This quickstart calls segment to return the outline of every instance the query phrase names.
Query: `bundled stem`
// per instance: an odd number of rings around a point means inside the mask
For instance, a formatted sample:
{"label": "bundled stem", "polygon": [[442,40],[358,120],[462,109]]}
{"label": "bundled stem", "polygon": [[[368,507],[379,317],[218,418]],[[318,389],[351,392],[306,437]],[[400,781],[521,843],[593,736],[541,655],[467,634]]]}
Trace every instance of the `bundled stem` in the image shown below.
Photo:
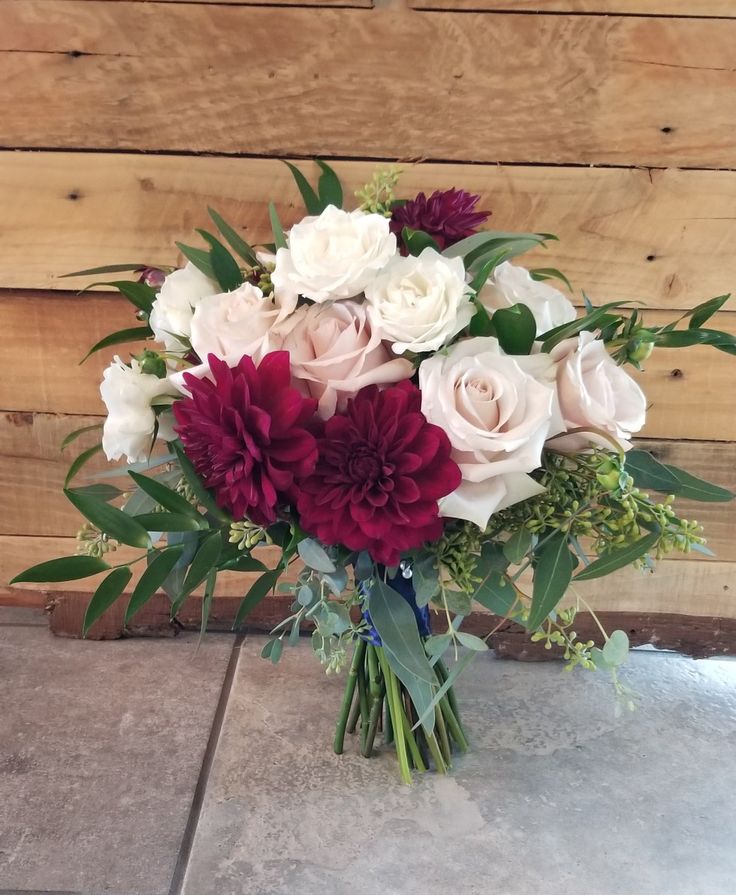
{"label": "bundled stem", "polygon": [[[435,706],[434,730],[430,733],[422,725],[412,729],[419,716],[408,692],[391,668],[383,648],[363,640],[358,640],[350,668],[338,720],[334,742],[334,751],[339,754],[343,753],[345,733],[359,732],[361,754],[367,758],[372,756],[381,721],[383,725],[382,742],[384,746],[394,743],[403,781],[410,785],[412,769],[422,772],[427,771],[431,763],[439,773],[446,773],[451,766],[453,750],[467,751],[468,743],[459,720],[455,697],[451,686]],[[435,666],[438,689],[447,681],[448,673],[444,665],[439,661]]]}

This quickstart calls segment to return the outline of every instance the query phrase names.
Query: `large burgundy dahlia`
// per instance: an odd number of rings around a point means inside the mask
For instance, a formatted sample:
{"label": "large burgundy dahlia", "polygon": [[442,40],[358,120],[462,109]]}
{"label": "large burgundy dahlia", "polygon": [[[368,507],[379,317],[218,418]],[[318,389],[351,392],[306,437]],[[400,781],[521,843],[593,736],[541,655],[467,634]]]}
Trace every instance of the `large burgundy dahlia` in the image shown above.
{"label": "large burgundy dahlia", "polygon": [[232,513],[235,519],[247,518],[260,525],[274,523],[278,503],[294,502],[297,496],[295,480],[310,474],[317,460],[316,439],[304,426],[316,411],[317,401],[304,397],[290,385],[289,352],[277,351],[265,355],[258,368],[246,354],[233,369],[213,355],[208,358],[212,380],[185,373],[184,380],[191,395],[174,403],[173,410],[177,423],[176,430],[187,454],[206,487],[213,490],[218,504]]}
{"label": "large burgundy dahlia", "polygon": [[406,381],[380,391],[376,386],[365,387],[349,402],[345,411],[327,420],[323,435],[318,441],[319,458],[313,473],[301,482],[297,507],[302,527],[327,544],[342,544],[352,550],[368,550],[375,561],[389,566],[399,563],[400,553],[442,536],[443,525],[438,513],[438,499],[455,490],[461,482],[460,468],[450,457],[451,444],[442,428],[429,423],[421,411],[421,393],[415,385]]}
{"label": "large burgundy dahlia", "polygon": [[432,236],[442,250],[468,236],[472,235],[490,216],[491,211],[479,211],[474,208],[480,200],[480,196],[453,188],[445,191],[435,191],[428,199],[422,191],[413,199],[393,209],[390,227],[399,240],[404,227],[425,232]]}

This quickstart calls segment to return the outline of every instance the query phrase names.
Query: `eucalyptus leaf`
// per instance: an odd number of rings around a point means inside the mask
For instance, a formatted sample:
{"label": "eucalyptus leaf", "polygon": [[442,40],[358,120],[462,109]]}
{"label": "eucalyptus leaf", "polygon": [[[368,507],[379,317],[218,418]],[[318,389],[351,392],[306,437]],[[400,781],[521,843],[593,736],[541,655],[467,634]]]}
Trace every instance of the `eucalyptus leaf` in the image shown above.
{"label": "eucalyptus leaf", "polygon": [[629,639],[626,633],[622,630],[615,630],[610,635],[602,649],[602,656],[608,666],[618,666],[624,663],[628,657],[629,649]]}
{"label": "eucalyptus leaf", "polygon": [[533,542],[533,534],[526,528],[520,528],[510,536],[510,537],[503,545],[503,554],[509,563],[517,565],[522,561],[529,551]]}
{"label": "eucalyptus leaf", "polygon": [[90,628],[101,616],[121,595],[132,576],[131,570],[126,566],[113,569],[103,580],[98,587],[92,597],[86,611],[83,623],[83,636],[86,636]]}
{"label": "eucalyptus leaf", "polygon": [[424,642],[425,650],[431,658],[437,658],[444,654],[452,642],[452,638],[450,634],[443,634],[439,635],[432,635]]}
{"label": "eucalyptus leaf", "polygon": [[647,451],[639,450],[630,450],[625,456],[625,470],[632,476],[637,487],[644,490],[650,489],[668,494],[677,492],[680,488],[680,481],[668,467],[660,462]]}
{"label": "eucalyptus leaf", "polygon": [[728,502],[734,499],[734,493],[727,489],[697,477],[675,466],[667,464],[666,469],[676,478],[678,485],[675,492],[679,497],[704,502]]}
{"label": "eucalyptus leaf", "polygon": [[462,658],[452,666],[446,680],[434,694],[431,702],[420,715],[418,722],[414,725],[414,729],[430,719],[430,713],[433,713],[436,706],[442,698],[453,685],[459,676],[478,654],[475,650],[468,650]]}
{"label": "eucalyptus leaf", "polygon": [[108,570],[112,568],[101,558],[83,555],[66,557],[51,560],[32,566],[17,575],[8,583],[12,584],[27,582],[39,583],[69,581],[85,578]]}
{"label": "eucalyptus leaf", "polygon": [[556,532],[537,551],[537,562],[534,575],[532,601],[527,626],[530,631],[538,628],[563,597],[570,583],[577,560],[569,548],[566,532]]}
{"label": "eucalyptus leaf", "polygon": [[489,648],[485,641],[475,635],[462,631],[458,631],[456,634],[457,639],[462,645],[471,650],[478,652],[487,651]]}
{"label": "eucalyptus leaf", "polygon": [[375,573],[375,564],[367,551],[361,551],[358,555],[354,566],[355,578],[360,581],[370,579]]}
{"label": "eucalyptus leaf", "polygon": [[437,560],[434,555],[427,555],[414,562],[412,568],[413,577],[412,581],[415,592],[416,605],[420,607],[426,606],[439,592],[440,588]]}
{"label": "eucalyptus leaf", "polygon": [[336,572],[336,566],[322,546],[315,540],[310,537],[300,541],[297,547],[299,555],[305,564],[310,568],[322,573],[330,574]]}
{"label": "eucalyptus leaf", "polygon": [[373,583],[368,598],[368,608],[371,620],[385,647],[389,649],[406,670],[427,683],[433,684],[436,679],[428,660],[420,638],[414,613],[402,596],[378,577]]}

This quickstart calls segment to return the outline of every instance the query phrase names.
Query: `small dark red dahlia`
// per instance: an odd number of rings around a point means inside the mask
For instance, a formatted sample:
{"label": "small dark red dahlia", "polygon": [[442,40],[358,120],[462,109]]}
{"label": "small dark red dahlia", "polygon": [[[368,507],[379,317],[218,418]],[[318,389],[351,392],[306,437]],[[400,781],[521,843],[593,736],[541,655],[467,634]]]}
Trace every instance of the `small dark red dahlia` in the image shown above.
{"label": "small dark red dahlia", "polygon": [[265,355],[257,369],[250,356],[244,356],[234,368],[210,354],[208,360],[213,380],[185,374],[184,379],[191,395],[174,403],[173,410],[177,424],[176,429],[186,453],[206,487],[213,490],[218,504],[232,513],[235,519],[247,518],[262,526],[275,522],[278,503],[294,503],[299,493],[294,482],[312,472],[317,459],[316,438],[304,427],[317,408],[316,400],[304,397],[290,385],[289,352],[276,351]]}
{"label": "small dark red dahlia", "polygon": [[301,482],[297,507],[302,527],[328,545],[342,544],[352,550],[367,550],[376,562],[391,566],[399,562],[401,552],[442,536],[443,524],[438,514],[438,500],[456,489],[461,481],[460,469],[450,456],[451,444],[442,428],[429,423],[421,411],[421,393],[415,385],[406,381],[382,390],[375,386],[364,387],[348,404],[344,413],[336,414],[325,423],[323,436],[318,439],[319,458],[313,473]]}
{"label": "small dark red dahlia", "polygon": [[445,191],[435,191],[428,199],[422,191],[416,198],[393,210],[390,227],[399,240],[404,227],[425,232],[432,236],[443,250],[447,247],[476,232],[490,215],[491,211],[478,211],[474,208],[480,200],[480,196],[453,188]]}

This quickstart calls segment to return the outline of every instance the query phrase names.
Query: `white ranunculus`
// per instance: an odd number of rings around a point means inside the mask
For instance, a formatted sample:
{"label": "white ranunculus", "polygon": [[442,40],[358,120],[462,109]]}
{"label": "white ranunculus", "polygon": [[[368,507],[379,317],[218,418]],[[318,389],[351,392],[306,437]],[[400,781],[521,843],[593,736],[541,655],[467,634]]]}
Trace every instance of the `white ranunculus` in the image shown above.
{"label": "white ranunculus", "polygon": [[258,287],[245,283],[232,291],[203,297],[195,309],[191,322],[190,340],[193,349],[204,362],[210,353],[234,366],[245,355],[251,355],[257,365],[265,354],[280,347],[282,341],[277,326],[282,311],[271,298],[266,298]]}
{"label": "white ranunculus", "polygon": [[418,353],[438,350],[469,323],[474,311],[465,277],[465,270],[461,258],[445,258],[432,248],[425,248],[419,256],[395,257],[364,291],[369,305],[369,315],[375,329],[381,332],[384,338],[392,342],[394,353],[401,354],[408,351]]}
{"label": "white ranunculus", "polygon": [[129,368],[117,355],[104,372],[100,392],[108,412],[103,428],[102,446],[108,460],[119,460],[124,454],[130,463],[141,462],[148,456],[155,427],[156,417],[151,405],[152,400],[160,395],[176,393],[167,379],[161,379],[152,374],[142,373],[138,363],[134,358]]}
{"label": "white ranunculus", "polygon": [[428,420],[444,429],[452,445],[452,456],[461,469],[463,480],[458,489],[440,501],[441,516],[470,520],[483,529],[494,512],[537,494],[545,490],[528,474],[540,466],[542,448],[547,438],[563,429],[555,403],[555,366],[549,355],[511,356],[504,354],[496,338],[480,337],[460,341],[451,347],[447,355],[437,354],[422,362],[419,369],[419,383],[422,393],[422,410]]}
{"label": "white ranunculus", "polygon": [[195,308],[204,297],[216,293],[219,288],[215,282],[210,279],[189,261],[184,268],[178,269],[167,275],[162,286],[153,303],[149,322],[156,340],[164,343],[168,351],[181,351],[183,346],[177,335],[188,339],[190,335],[192,318]]}
{"label": "white ranunculus", "polygon": [[294,291],[316,302],[351,298],[361,293],[369,282],[396,253],[396,238],[390,231],[389,220],[381,215],[368,213],[358,210],[347,212],[330,205],[318,216],[307,217],[292,227],[288,235],[288,248],[278,249],[271,278],[277,293]]}
{"label": "white ranunculus", "polygon": [[[563,341],[552,349],[551,354],[557,365],[557,390],[560,407],[566,429],[594,427],[607,433],[627,451],[631,446],[630,437],[645,425],[647,399],[637,382],[609,355],[604,343],[593,332],[585,331],[576,337]],[[566,451],[582,450],[593,446],[612,447],[607,439],[593,433],[581,432],[555,438],[552,447]]]}
{"label": "white ranunculus", "polygon": [[509,307],[515,304],[525,304],[531,311],[537,324],[537,333],[541,335],[558,326],[570,322],[576,318],[576,309],[562,292],[545,282],[534,280],[528,270],[520,266],[513,265],[509,262],[504,262],[496,267],[484,286],[479,290],[478,299],[491,314],[496,310]]}

